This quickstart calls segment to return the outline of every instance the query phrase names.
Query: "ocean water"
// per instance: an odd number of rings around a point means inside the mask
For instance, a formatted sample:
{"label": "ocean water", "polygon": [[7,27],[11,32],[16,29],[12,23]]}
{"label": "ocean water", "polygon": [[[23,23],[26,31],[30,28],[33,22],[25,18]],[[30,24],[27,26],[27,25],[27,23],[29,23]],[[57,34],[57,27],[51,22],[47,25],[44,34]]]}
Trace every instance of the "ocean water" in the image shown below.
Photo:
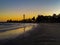
{"label": "ocean water", "polygon": [[15,38],[24,33],[30,30],[33,30],[31,29],[37,26],[37,24],[29,23],[0,23],[0,40],[9,39]]}

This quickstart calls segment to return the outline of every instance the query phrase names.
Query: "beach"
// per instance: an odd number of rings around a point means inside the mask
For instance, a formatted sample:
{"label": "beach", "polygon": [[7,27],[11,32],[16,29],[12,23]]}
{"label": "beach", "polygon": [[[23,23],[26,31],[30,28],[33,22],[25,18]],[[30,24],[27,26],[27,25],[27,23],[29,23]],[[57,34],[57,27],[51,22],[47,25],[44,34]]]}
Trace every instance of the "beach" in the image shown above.
{"label": "beach", "polygon": [[[9,39],[3,40],[0,41],[0,45],[60,45],[60,23],[40,23],[34,28],[33,28],[30,30],[20,35],[15,38],[11,39],[7,40]],[[33,27],[34,27],[34,26],[33,25]]]}

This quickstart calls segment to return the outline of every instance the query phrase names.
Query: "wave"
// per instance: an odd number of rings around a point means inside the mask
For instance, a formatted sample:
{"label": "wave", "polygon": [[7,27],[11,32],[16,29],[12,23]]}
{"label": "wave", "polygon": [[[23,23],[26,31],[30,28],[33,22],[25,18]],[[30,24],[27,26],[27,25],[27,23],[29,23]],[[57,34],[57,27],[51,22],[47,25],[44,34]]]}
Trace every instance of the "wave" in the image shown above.
{"label": "wave", "polygon": [[26,23],[3,23],[5,24],[0,24],[0,32],[10,31],[11,30],[15,30],[20,28],[24,28],[24,27],[33,25],[34,24]]}

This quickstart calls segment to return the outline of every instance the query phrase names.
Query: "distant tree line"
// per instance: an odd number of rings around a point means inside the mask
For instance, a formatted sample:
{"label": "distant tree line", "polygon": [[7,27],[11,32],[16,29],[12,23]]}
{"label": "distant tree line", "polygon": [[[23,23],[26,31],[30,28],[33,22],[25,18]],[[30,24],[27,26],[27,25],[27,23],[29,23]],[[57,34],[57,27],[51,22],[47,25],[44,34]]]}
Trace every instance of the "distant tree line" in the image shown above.
{"label": "distant tree line", "polygon": [[31,18],[27,19],[24,19],[20,21],[14,20],[16,21],[10,20],[12,19],[6,21],[9,22],[18,23],[16,22],[21,23],[60,23],[60,13],[59,15],[53,14],[52,16],[48,16],[38,15],[36,18],[34,17],[30,19]]}

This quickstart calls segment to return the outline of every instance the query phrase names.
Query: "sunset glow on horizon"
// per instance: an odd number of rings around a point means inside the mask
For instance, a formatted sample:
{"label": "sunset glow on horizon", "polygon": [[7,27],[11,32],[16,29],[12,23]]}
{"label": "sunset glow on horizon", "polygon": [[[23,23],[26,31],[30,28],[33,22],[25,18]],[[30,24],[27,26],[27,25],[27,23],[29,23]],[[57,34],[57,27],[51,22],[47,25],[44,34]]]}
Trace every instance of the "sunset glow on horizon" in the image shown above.
{"label": "sunset glow on horizon", "polygon": [[10,19],[15,20],[22,20],[23,18],[23,14],[25,14],[26,18],[27,20],[27,18],[31,18],[35,16],[36,18],[39,14],[42,15],[53,15],[54,13],[59,14],[60,12],[60,0],[0,0],[0,21],[5,21]]}

